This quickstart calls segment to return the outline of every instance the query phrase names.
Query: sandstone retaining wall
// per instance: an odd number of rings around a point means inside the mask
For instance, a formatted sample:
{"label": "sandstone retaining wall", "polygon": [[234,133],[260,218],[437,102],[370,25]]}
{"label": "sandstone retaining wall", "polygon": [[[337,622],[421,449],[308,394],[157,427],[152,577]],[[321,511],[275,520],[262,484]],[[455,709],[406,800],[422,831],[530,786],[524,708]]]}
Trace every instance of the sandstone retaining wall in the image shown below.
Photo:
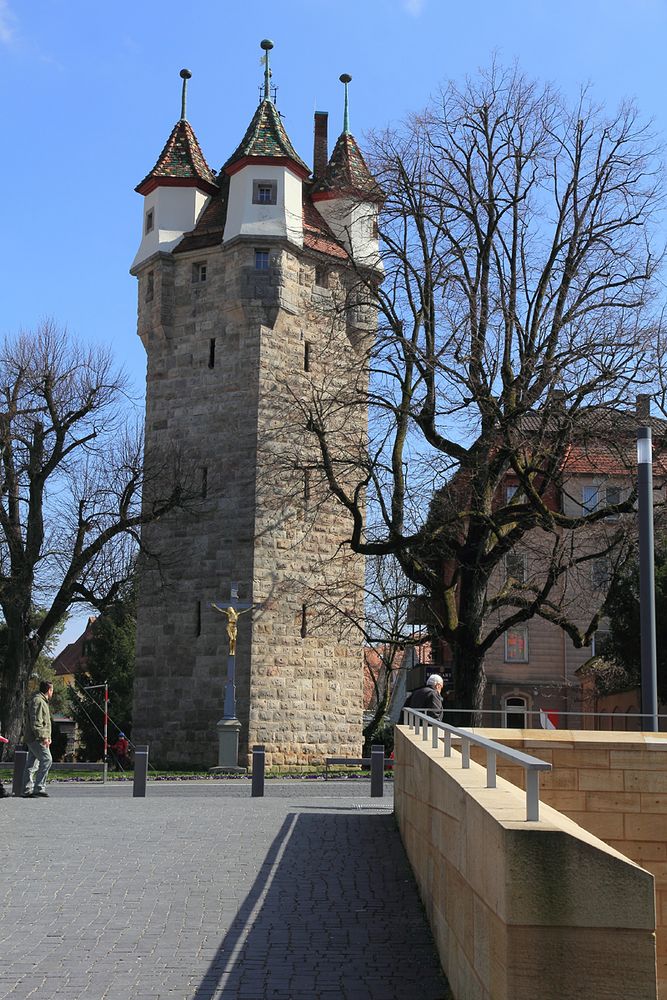
{"label": "sandstone retaining wall", "polygon": [[485,769],[473,762],[469,770],[461,770],[458,752],[447,758],[404,727],[396,727],[395,808],[401,834],[418,883],[444,969],[457,1000],[562,1000],[583,996],[603,1000],[645,1000],[656,997],[653,876],[555,810],[543,804],[540,823],[525,822],[525,794],[500,777],[497,789],[486,789]]}

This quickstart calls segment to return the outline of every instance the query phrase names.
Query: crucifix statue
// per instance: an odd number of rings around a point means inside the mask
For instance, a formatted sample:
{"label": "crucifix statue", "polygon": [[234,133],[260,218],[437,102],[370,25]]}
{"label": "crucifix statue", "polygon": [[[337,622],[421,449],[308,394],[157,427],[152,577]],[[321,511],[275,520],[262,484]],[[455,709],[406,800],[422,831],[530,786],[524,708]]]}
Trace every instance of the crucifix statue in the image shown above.
{"label": "crucifix statue", "polygon": [[238,629],[237,624],[239,616],[248,610],[252,610],[252,606],[246,608],[240,611],[234,606],[221,607],[213,602],[212,608],[227,616],[227,624],[226,629],[229,640],[229,655],[235,656],[237,635]]}
{"label": "crucifix statue", "polygon": [[224,605],[212,604],[213,609],[226,616],[227,620],[226,630],[229,640],[229,649],[227,665],[227,680],[225,692],[224,714],[223,720],[236,720],[236,714],[235,662],[238,627],[238,620],[240,615],[252,610],[254,606],[252,603],[239,601],[238,595],[239,583],[234,580],[231,585],[231,600]]}

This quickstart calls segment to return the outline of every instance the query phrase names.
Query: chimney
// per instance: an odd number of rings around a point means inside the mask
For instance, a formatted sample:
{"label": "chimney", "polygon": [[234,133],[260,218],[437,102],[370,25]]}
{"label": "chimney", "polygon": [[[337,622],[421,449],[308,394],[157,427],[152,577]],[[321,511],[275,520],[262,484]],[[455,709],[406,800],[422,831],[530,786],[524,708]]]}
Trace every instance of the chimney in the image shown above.
{"label": "chimney", "polygon": [[636,397],[636,417],[639,423],[646,424],[650,418],[650,404],[651,398],[650,394],[639,393]]}
{"label": "chimney", "polygon": [[314,117],[314,141],[313,164],[313,174],[314,178],[319,179],[324,175],[328,161],[328,112],[315,112]]}

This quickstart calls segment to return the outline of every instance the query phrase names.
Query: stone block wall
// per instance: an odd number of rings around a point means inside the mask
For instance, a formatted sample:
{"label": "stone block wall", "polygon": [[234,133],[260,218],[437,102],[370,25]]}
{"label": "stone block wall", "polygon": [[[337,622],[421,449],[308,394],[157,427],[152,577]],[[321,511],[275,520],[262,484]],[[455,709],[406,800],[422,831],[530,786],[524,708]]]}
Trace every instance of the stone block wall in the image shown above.
{"label": "stone block wall", "polygon": [[414,871],[444,969],[456,1000],[576,1000],[583,996],[603,1000],[648,1000],[656,997],[655,953],[653,876],[544,803],[539,823],[525,822],[525,794],[501,777],[497,789],[487,789],[485,769],[475,763],[463,771],[457,751],[449,759],[404,727],[396,727],[395,808],[402,839]]}
{"label": "stone block wall", "polygon": [[[552,771],[541,776],[541,798],[607,844],[651,873],[655,879],[658,996],[663,1000],[667,997],[667,734],[614,733],[565,731],[516,731],[509,735],[507,729],[483,730],[484,735],[552,763]],[[523,785],[523,770],[498,758],[498,773],[519,786]],[[472,750],[473,758],[481,759],[479,750]]]}
{"label": "stone block wall", "polygon": [[[139,275],[139,332],[147,352],[146,467],[149,473],[177,457],[199,496],[190,513],[176,513],[145,529],[142,539],[160,562],[143,562],[139,596],[133,740],[150,745],[153,761],[203,767],[217,764],[217,721],[222,717],[227,663],[225,619],[210,606],[228,600],[232,580],[246,586],[246,598],[264,607],[240,618],[237,651],[237,714],[241,724],[241,763],[255,741],[266,744],[268,764],[305,764],[333,753],[359,755],[362,714],[362,639],[314,628],[311,597],[340,573],[353,582],[358,603],[363,582],[363,560],[340,549],[348,530],[342,511],[320,497],[314,482],[308,502],[292,456],[306,454],[303,406],[319,365],[332,349],[341,362],[327,378],[341,390],[350,373],[357,377],[343,302],[347,277],[341,269],[332,269],[329,289],[315,284],[315,262],[306,255],[276,242],[267,273],[254,269],[254,243],[241,241],[182,254],[159,254],[142,264]],[[362,440],[366,416],[361,408],[347,431]],[[309,344],[310,379],[304,380],[304,342]],[[206,263],[206,282],[192,280],[200,263]],[[150,482],[144,500],[150,504]]]}

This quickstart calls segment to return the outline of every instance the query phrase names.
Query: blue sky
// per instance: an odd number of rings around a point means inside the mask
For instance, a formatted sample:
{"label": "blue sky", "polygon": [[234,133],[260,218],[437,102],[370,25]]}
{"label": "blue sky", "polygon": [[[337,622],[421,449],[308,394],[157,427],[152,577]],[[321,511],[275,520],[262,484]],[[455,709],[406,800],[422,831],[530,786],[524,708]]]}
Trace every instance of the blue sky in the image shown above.
{"label": "blue sky", "polygon": [[612,108],[624,97],[632,97],[661,134],[667,133],[664,48],[667,41],[667,0],[502,0],[481,0],[469,5],[442,0],[261,0],[243,4],[206,0],[190,5],[172,0],[117,0],[106,5],[88,0],[0,0],[0,85],[3,96],[3,150],[0,159],[2,240],[0,244],[1,334],[34,327],[43,317],[51,317],[81,338],[111,343],[118,359],[131,373],[138,398],[143,394],[145,357],[136,333],[136,288],[128,270],[141,236],[142,198],[132,190],[152,166],[180,112],[180,68],[191,69],[187,112],[210,165],[217,170],[238,143],[255,109],[261,76],[259,40],[267,36],[275,42],[271,67],[286,128],[297,151],[309,163],[312,158],[313,110],[330,111],[330,141],[340,132],[342,116],[341,72],[351,73],[351,129],[360,141],[367,130],[397,122],[409,111],[420,109],[441,84],[487,66],[494,53],[504,64],[517,60],[526,75],[549,81],[573,97],[582,83],[591,83],[597,99]]}

